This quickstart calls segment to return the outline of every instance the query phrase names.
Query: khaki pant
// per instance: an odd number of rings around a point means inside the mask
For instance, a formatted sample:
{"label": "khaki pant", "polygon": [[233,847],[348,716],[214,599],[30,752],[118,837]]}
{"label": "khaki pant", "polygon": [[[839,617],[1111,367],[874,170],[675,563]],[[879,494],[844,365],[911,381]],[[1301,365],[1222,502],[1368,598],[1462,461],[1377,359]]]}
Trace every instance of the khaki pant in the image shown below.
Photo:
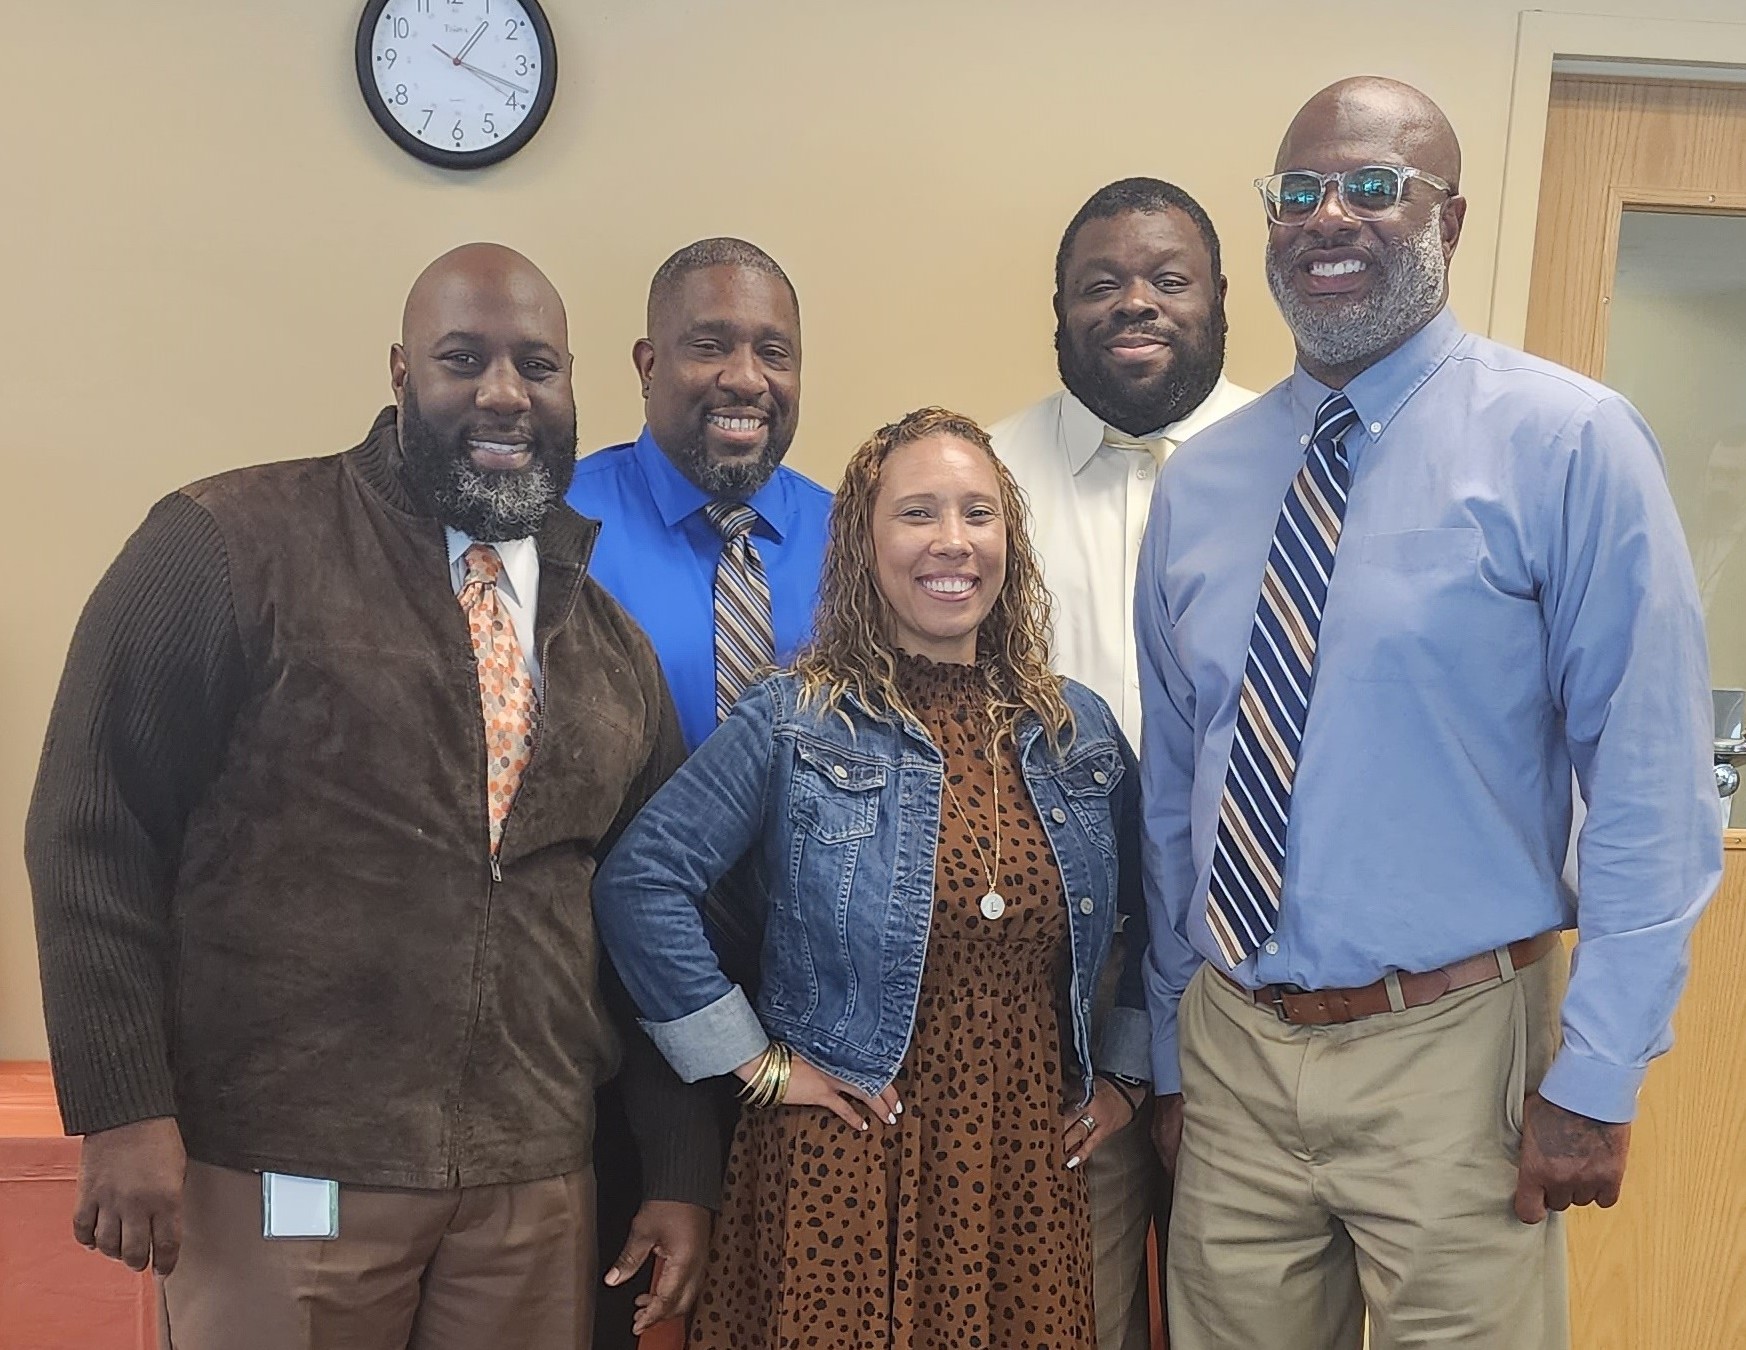
{"label": "khaki pant", "polygon": [[1197,973],[1181,1001],[1180,1043],[1186,1117],[1168,1250],[1169,1326],[1173,1350],[1359,1350],[1367,1313],[1371,1350],[1437,1346],[1477,1350],[1567,1350],[1569,1338],[1561,1215],[1529,1227],[1512,1210],[1524,1096],[1538,1084],[1555,1053],[1568,958],[1560,947],[1513,977],[1461,990],[1427,1006],[1323,1028],[1292,1027],[1250,1002],[1208,967]]}
{"label": "khaki pant", "polygon": [[481,1350],[499,1346],[525,1350],[583,1350],[590,1341],[596,1274],[593,1169],[535,1182],[440,1191],[341,1187],[339,1237],[330,1241],[262,1238],[261,1176],[190,1161],[184,1191],[184,1240],[178,1266],[163,1283],[159,1345],[165,1350]]}

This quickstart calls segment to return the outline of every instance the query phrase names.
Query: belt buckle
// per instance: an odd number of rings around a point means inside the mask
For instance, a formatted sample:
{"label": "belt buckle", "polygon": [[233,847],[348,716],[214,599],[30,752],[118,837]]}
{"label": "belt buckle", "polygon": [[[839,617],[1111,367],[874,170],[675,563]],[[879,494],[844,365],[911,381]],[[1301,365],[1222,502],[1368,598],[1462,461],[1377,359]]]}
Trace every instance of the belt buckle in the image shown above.
{"label": "belt buckle", "polygon": [[1289,994],[1294,995],[1308,992],[1300,986],[1287,983],[1274,983],[1265,987],[1269,992],[1264,1001],[1264,1006],[1270,1007],[1280,1022],[1288,1024],[1292,1024],[1284,999]]}

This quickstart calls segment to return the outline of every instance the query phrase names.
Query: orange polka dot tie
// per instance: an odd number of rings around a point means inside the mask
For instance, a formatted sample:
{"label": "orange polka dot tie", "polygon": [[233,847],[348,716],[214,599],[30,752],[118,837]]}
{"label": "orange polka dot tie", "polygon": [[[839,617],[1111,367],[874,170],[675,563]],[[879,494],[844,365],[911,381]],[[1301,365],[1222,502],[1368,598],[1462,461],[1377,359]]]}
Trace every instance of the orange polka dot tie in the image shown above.
{"label": "orange polka dot tie", "polygon": [[505,823],[532,752],[535,716],[535,699],[531,677],[510,616],[498,597],[498,582],[503,569],[500,557],[492,545],[475,543],[464,553],[465,577],[457,598],[467,617],[475,656],[484,724],[488,769],[490,856],[497,858]]}

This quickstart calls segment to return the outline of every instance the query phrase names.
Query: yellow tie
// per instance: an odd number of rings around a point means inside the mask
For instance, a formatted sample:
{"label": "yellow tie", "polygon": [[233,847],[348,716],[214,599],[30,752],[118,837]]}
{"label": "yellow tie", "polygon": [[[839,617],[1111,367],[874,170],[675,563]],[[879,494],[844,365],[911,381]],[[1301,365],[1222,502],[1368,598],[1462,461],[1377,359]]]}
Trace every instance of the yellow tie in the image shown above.
{"label": "yellow tie", "polygon": [[1146,452],[1158,463],[1162,464],[1178,443],[1160,432],[1147,437],[1134,437],[1105,425],[1102,444],[1113,449]]}
{"label": "yellow tie", "polygon": [[504,566],[494,546],[475,543],[464,554],[465,577],[457,598],[468,619],[475,658],[484,724],[488,769],[489,847],[494,861],[499,853],[504,826],[532,752],[535,708],[532,680],[510,618],[499,597],[497,584]]}

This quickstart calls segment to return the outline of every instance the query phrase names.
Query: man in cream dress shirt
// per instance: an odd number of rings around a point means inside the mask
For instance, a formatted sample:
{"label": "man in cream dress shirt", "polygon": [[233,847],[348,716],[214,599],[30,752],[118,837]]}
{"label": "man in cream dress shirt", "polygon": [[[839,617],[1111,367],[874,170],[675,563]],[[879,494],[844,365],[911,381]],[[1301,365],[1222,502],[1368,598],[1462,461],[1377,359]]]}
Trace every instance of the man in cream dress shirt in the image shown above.
{"label": "man in cream dress shirt", "polygon": [[[1092,688],[1108,702],[1136,750],[1140,742],[1140,700],[1132,616],[1136,568],[1158,470],[1176,445],[1256,397],[1224,380],[1225,291],[1216,232],[1202,208],[1181,189],[1156,179],[1130,178],[1103,187],[1082,206],[1065,231],[1056,259],[1055,340],[1063,389],[992,427],[993,446],[1028,494],[1035,541],[1055,603],[1053,646],[1056,669]],[[1094,1249],[1094,1288],[1099,1350],[1144,1350],[1148,1332],[1144,1269],[1146,1226],[1168,1191],[1148,1134],[1150,1110],[1146,1109],[1087,1161]],[[1100,1013],[1113,1002],[1113,979],[1098,992]]]}

